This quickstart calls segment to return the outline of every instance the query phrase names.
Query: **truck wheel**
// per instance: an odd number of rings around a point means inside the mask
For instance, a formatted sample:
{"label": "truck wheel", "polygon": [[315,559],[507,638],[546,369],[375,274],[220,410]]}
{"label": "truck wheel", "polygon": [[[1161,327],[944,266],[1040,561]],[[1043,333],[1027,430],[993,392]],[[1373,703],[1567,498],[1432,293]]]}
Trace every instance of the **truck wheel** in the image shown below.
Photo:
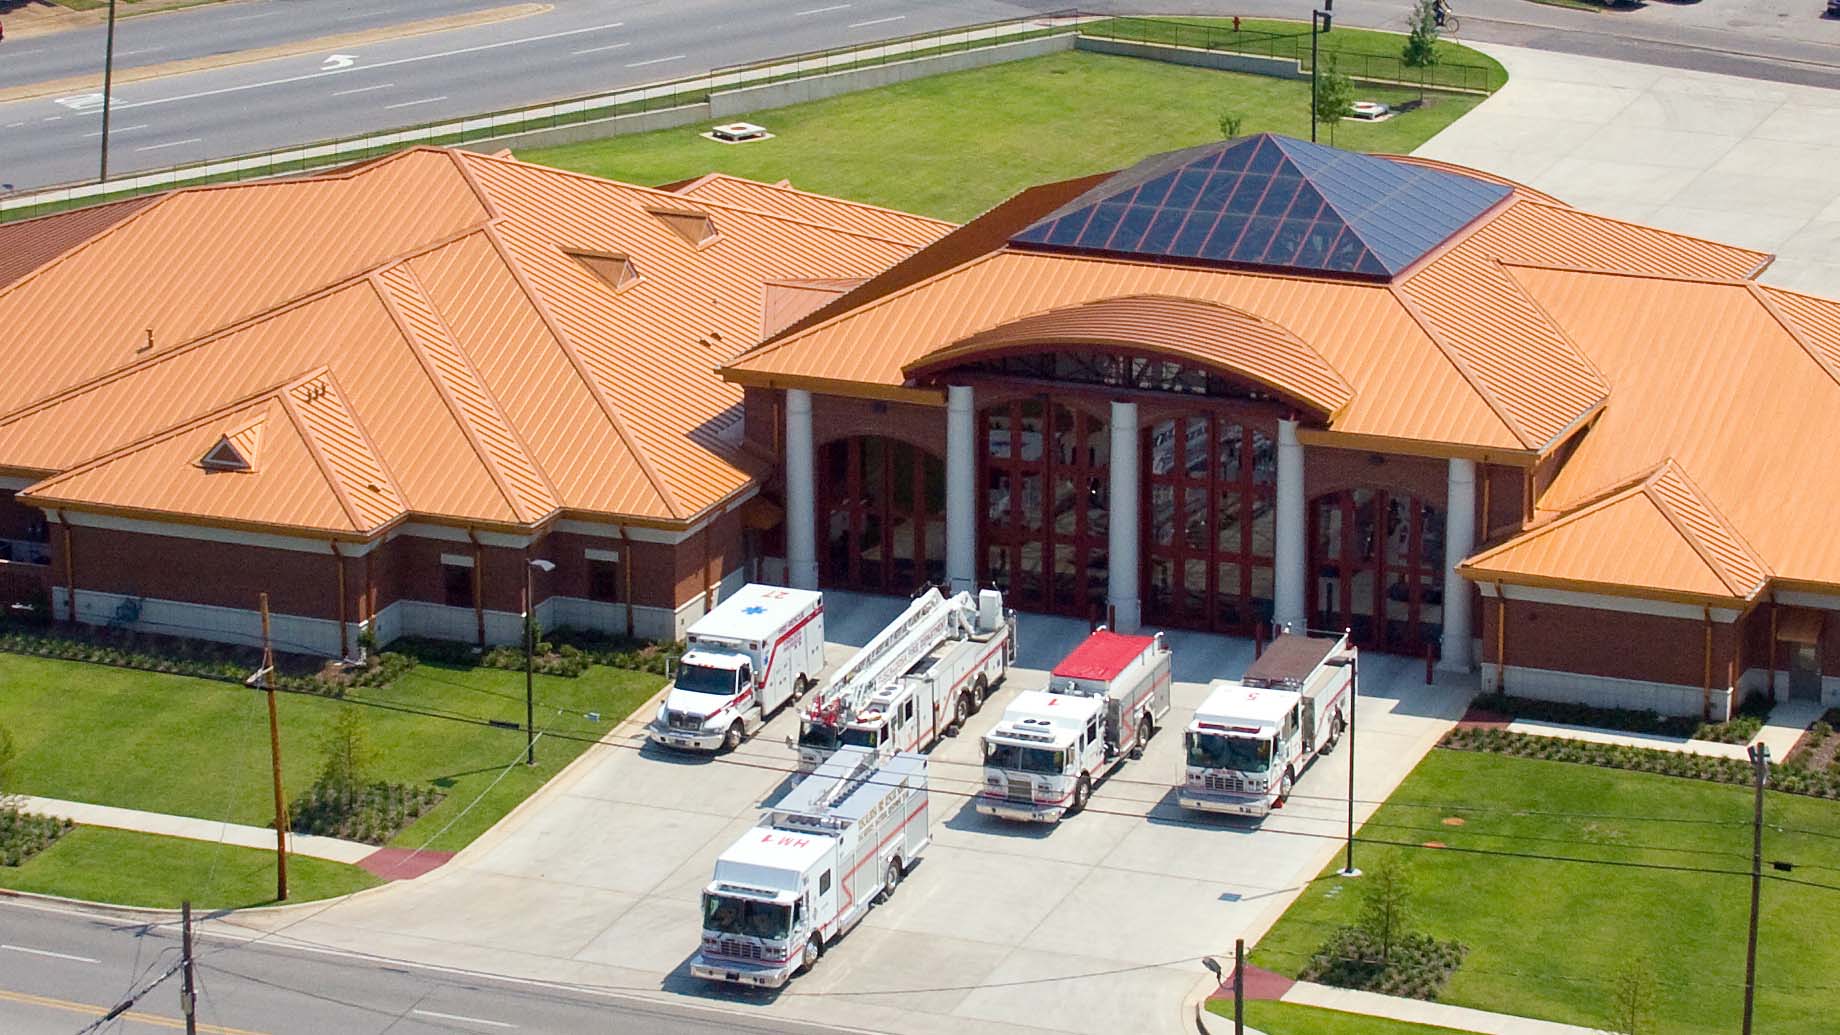
{"label": "truck wheel", "polygon": [[988,681],[984,676],[980,675],[977,680],[974,689],[974,693],[971,704],[971,712],[976,713],[987,699],[991,692],[991,687]]}
{"label": "truck wheel", "polygon": [[736,720],[729,728],[724,738],[722,746],[725,752],[734,752],[739,748],[745,736],[745,730],[743,724],[740,720]]}
{"label": "truck wheel", "polygon": [[952,727],[954,733],[961,732],[965,726],[973,710],[972,705],[972,697],[967,694],[960,694],[955,703]]}
{"label": "truck wheel", "polygon": [[1293,776],[1291,770],[1287,769],[1281,779],[1276,804],[1280,806],[1287,804],[1293,788]]}
{"label": "truck wheel", "polygon": [[890,860],[885,876],[884,885],[877,897],[877,903],[885,903],[892,898],[903,877],[903,872],[900,859],[896,857]]}
{"label": "truck wheel", "polygon": [[1146,742],[1152,738],[1156,732],[1156,727],[1154,717],[1148,712],[1144,712],[1140,725],[1141,736],[1140,740]]}
{"label": "truck wheel", "polygon": [[802,975],[809,972],[823,955],[824,948],[821,936],[813,935],[804,948],[799,965],[795,973]]}
{"label": "truck wheel", "polygon": [[1090,779],[1086,774],[1082,774],[1076,786],[1071,804],[1068,810],[1069,814],[1083,811],[1087,804],[1091,793],[1091,786]]}
{"label": "truck wheel", "polygon": [[1333,750],[1337,745],[1346,728],[1345,718],[1338,711],[1332,718],[1330,734],[1326,751]]}
{"label": "truck wheel", "polygon": [[806,676],[801,674],[795,681],[793,693],[793,699],[798,700],[803,698],[810,688],[810,682]]}

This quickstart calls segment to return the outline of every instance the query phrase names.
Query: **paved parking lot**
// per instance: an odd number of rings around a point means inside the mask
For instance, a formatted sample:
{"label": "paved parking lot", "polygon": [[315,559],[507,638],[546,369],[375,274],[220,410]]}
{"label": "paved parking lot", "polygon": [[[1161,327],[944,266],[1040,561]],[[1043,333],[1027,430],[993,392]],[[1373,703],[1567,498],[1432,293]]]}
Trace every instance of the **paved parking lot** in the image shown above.
{"label": "paved parking lot", "polygon": [[[644,748],[639,723],[629,723],[450,864],[428,875],[332,905],[234,919],[245,926],[290,925],[283,938],[426,963],[658,995],[681,995],[853,1028],[962,1035],[1028,1030],[1094,1033],[1183,1031],[1176,1007],[1203,974],[1198,956],[1231,952],[1234,937],[1257,937],[1341,846],[1348,753],[1345,748],[1320,761],[1301,779],[1292,805],[1260,827],[1184,813],[1173,804],[1181,763],[1180,730],[1215,674],[1238,674],[1252,658],[1250,641],[1192,634],[1174,634],[1174,711],[1146,754],[1100,785],[1087,812],[1051,828],[1016,826],[978,815],[968,801],[982,781],[977,739],[1016,692],[1044,685],[1047,669],[1087,632],[1083,623],[1025,615],[1018,669],[962,734],[933,752],[932,845],[894,899],[833,947],[816,969],[776,996],[732,994],[689,979],[686,966],[699,940],[699,896],[717,853],[753,824],[760,803],[782,792],[794,757],[783,741],[797,723],[784,713],[734,755],[716,761]],[[1359,799],[1382,800],[1463,710],[1469,691],[1454,685],[1426,687],[1422,660],[1364,656],[1357,736]],[[829,593],[830,662],[835,665],[900,610],[905,601]]]}

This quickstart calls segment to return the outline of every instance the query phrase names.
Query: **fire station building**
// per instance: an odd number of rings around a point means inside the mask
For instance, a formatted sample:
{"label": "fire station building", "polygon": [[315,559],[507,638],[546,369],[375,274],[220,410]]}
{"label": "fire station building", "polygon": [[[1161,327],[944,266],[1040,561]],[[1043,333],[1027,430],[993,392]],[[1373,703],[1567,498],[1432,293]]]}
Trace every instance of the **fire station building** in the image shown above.
{"label": "fire station building", "polygon": [[1840,502],[1829,429],[1840,425],[1840,304],[1757,284],[1769,255],[1596,216],[1482,172],[1259,135],[1151,157],[1130,169],[1030,188],[963,227],[726,175],[646,189],[465,152],[423,149],[319,177],[173,192],[0,227],[0,570],[0,595],[45,600],[59,619],[248,640],[256,593],[269,592],[280,638],[319,653],[350,653],[359,631],[495,642],[516,638],[527,578],[544,622],[671,637],[744,578],[906,595],[925,582],[1000,586],[1014,607],[1115,624],[1250,636],[1279,626],[1348,629],[1368,648],[1422,657],[1518,694],[1723,716],[1747,688],[1840,701],[1840,540],[1825,531]]}

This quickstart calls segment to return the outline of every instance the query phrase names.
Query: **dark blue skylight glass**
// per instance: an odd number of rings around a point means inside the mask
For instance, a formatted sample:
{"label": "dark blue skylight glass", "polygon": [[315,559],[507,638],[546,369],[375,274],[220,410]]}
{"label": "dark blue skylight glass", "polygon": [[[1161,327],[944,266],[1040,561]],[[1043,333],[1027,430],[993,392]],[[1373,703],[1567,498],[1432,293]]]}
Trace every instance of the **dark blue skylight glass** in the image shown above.
{"label": "dark blue skylight glass", "polygon": [[1381,278],[1396,276],[1510,193],[1506,187],[1464,175],[1336,149],[1276,135],[1266,134],[1157,156],[1121,172],[1010,238],[1014,244],[1180,260],[1230,263]]}

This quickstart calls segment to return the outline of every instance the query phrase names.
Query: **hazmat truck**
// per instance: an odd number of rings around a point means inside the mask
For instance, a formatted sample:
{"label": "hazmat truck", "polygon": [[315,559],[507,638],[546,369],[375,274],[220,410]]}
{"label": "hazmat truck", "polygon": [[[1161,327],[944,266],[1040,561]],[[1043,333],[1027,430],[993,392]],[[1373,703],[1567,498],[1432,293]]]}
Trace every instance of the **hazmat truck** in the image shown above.
{"label": "hazmat truck", "polygon": [[824,665],[824,616],[822,596],[819,592],[748,583],[692,625],[666,697],[647,733],[653,742],[667,747],[702,751],[733,750],[787,702],[805,693],[816,681]]}
{"label": "hazmat truck", "polygon": [[1263,818],[1288,799],[1295,782],[1312,759],[1333,749],[1345,730],[1352,695],[1355,652],[1345,637],[1284,634],[1275,639],[1238,681],[1216,680],[1185,731],[1186,772],[1178,797],[1183,808]]}
{"label": "hazmat truck", "polygon": [[1161,636],[1125,636],[1102,628],[1093,633],[1051,671],[1047,690],[1019,693],[999,722],[983,739],[984,785],[976,801],[979,813],[1017,820],[1055,822],[1086,807],[1095,783],[1130,757],[1138,757],[1170,708],[1172,683],[1171,655]]}
{"label": "hazmat truck", "polygon": [[802,715],[797,747],[800,773],[811,772],[842,745],[870,747],[882,758],[897,750],[928,751],[946,731],[960,729],[1007,674],[1016,652],[1016,615],[1004,610],[1001,593],[991,589],[945,597],[935,588],[928,589],[840,669],[834,680],[811,698]]}
{"label": "hazmat truck", "polygon": [[880,760],[869,749],[844,746],[767,812],[762,821],[717,857],[713,877],[703,890],[701,947],[690,963],[694,977],[742,985],[777,988],[812,967],[836,939],[858,923],[873,905],[886,901],[930,842],[927,759],[905,751]]}

